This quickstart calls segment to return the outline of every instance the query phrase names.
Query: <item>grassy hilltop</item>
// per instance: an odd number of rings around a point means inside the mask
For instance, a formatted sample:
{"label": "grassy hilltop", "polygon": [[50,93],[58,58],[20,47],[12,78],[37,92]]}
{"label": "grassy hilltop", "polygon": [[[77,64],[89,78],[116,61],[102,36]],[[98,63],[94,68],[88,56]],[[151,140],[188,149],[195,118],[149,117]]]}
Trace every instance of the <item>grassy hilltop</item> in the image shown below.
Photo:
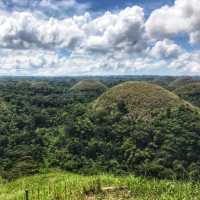
{"label": "grassy hilltop", "polygon": [[[29,190],[29,199],[31,200],[35,199],[39,200],[185,200],[183,199],[192,200],[198,200],[200,195],[200,183],[184,182],[175,181],[157,180],[152,179],[152,180],[132,176],[120,177],[115,177],[111,175],[85,176],[74,174],[58,172],[54,172],[48,174],[38,175],[22,178],[9,183],[4,183],[0,182],[0,199],[5,200],[24,200],[25,190]],[[112,186],[114,189],[109,191],[103,188]],[[128,187],[124,189],[120,189],[121,186],[125,186]]]}
{"label": "grassy hilltop", "polygon": [[118,85],[112,88],[99,97],[94,103],[93,107],[95,111],[111,111],[119,109],[123,107],[126,109],[129,114],[134,116],[138,116],[138,118],[149,118],[147,119],[153,118],[151,114],[165,110],[169,108],[172,109],[178,107],[182,105],[186,105],[186,103],[176,95],[173,93],[157,85],[144,82],[131,82],[126,82]]}

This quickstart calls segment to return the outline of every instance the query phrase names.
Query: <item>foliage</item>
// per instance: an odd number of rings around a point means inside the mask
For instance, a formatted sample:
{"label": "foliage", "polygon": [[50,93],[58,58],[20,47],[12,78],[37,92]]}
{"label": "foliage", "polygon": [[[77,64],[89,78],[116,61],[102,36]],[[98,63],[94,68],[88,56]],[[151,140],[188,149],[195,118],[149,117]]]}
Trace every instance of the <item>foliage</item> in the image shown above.
{"label": "foliage", "polygon": [[150,176],[162,178],[180,179],[189,178],[198,179],[200,176],[200,170],[199,166],[200,156],[199,148],[200,142],[200,115],[192,110],[184,106],[162,112],[147,124],[145,121],[135,121],[122,113],[93,113],[95,114],[87,113],[80,117],[75,118],[73,124],[66,124],[70,129],[66,130],[65,134],[66,142],[61,139],[64,153],[64,155],[71,155],[65,159],[64,156],[59,163],[67,170],[80,171],[84,171],[89,168],[89,172],[108,171],[120,174],[129,172],[144,176]]}
{"label": "foliage", "polygon": [[[174,94],[158,86],[144,82],[130,82],[115,86],[100,96],[96,101],[92,101],[93,98],[86,96],[82,99],[70,96],[70,89],[76,81],[22,80],[0,81],[1,86],[0,95],[1,102],[0,109],[0,176],[9,180],[26,175],[32,175],[42,171],[47,171],[51,168],[59,168],[68,171],[86,174],[96,174],[104,172],[108,172],[118,174],[127,174],[129,173],[144,176],[174,179],[198,179],[200,176],[200,117],[199,110],[182,100]],[[116,83],[112,81],[112,79],[107,82],[109,86]],[[144,116],[138,118],[137,115]]]}

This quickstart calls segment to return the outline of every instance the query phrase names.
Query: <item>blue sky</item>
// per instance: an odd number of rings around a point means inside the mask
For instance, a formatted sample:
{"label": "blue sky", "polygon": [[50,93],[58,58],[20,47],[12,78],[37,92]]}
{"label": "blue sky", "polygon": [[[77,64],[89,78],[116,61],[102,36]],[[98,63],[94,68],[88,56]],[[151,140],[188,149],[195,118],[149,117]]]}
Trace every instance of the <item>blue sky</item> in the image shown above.
{"label": "blue sky", "polygon": [[[172,5],[174,2],[174,0],[77,0],[77,3],[84,5],[88,5],[88,7],[87,11],[92,12],[103,12],[108,10],[113,11],[120,10],[125,8],[129,6],[132,6],[137,5],[143,7],[145,12],[145,15],[148,16],[154,9],[159,8],[164,5]],[[26,10],[28,8],[32,8],[30,9],[36,8],[37,10],[37,3],[43,0],[21,0],[16,1],[10,0],[1,0],[4,2],[6,9],[13,10],[11,9],[15,10],[17,8],[22,10]],[[48,13],[51,17],[52,15],[56,17],[54,13]],[[60,0],[54,0],[55,4]],[[70,12],[70,15],[76,14],[72,12]],[[59,16],[59,12],[58,11],[57,16],[58,17]],[[69,12],[66,12],[66,15],[69,14]],[[69,0],[65,0],[66,2]]]}
{"label": "blue sky", "polygon": [[174,3],[174,0],[98,0],[78,0],[79,3],[89,3],[91,6],[91,10],[94,11],[99,11],[112,10],[123,9],[127,7],[127,6],[131,6],[138,5],[144,8],[146,12],[147,15],[153,10],[167,4],[169,5]]}
{"label": "blue sky", "polygon": [[151,74],[164,75],[200,75],[200,53],[199,49],[200,45],[200,0],[102,0],[100,1],[94,0],[6,0],[0,0],[0,75],[36,75],[45,76],[94,75],[118,75]]}

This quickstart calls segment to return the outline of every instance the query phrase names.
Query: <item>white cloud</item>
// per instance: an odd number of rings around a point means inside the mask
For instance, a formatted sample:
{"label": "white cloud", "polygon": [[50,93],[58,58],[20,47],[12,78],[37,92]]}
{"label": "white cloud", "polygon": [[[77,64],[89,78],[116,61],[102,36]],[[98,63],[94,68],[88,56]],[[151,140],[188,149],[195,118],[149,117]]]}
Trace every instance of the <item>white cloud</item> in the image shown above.
{"label": "white cloud", "polygon": [[53,48],[67,48],[72,49],[76,44],[84,35],[83,31],[79,28],[77,24],[73,18],[69,18],[62,20],[58,20],[54,18],[50,18],[49,20],[40,19],[35,16],[31,13],[27,12],[15,12],[11,14],[6,13],[1,11],[0,16],[0,46],[4,48],[18,48],[16,49],[25,48],[29,48],[33,47],[46,48],[50,49]]}
{"label": "white cloud", "polygon": [[150,56],[151,55],[156,58],[159,59],[168,59],[177,58],[182,52],[183,54],[183,51],[180,46],[179,46],[172,41],[167,39],[164,39],[164,40],[156,42],[156,43],[152,48],[150,52]]}
{"label": "white cloud", "polygon": [[128,7],[117,14],[113,14],[109,12],[107,12],[102,16],[90,22],[87,27],[88,32],[93,34],[88,38],[87,45],[88,49],[95,50],[100,50],[105,48],[109,50],[113,50],[114,49],[119,50],[124,49],[128,49],[140,51],[144,48],[144,13],[142,8],[136,6],[132,7]]}
{"label": "white cloud", "polygon": [[200,44],[200,30],[199,30],[192,32],[190,35],[190,43],[194,45],[196,44]]}
{"label": "white cloud", "polygon": [[[46,17],[30,10],[18,10],[11,12],[5,10],[0,10],[0,74],[7,75],[92,75],[125,74],[155,74],[161,72],[175,72],[181,74],[200,74],[200,60],[199,51],[188,52],[171,39],[166,38],[181,33],[187,33],[190,37],[190,43],[196,43],[200,38],[200,33],[198,24],[198,20],[197,8],[191,7],[196,0],[191,0],[191,6],[184,0],[177,0],[174,6],[166,6],[154,11],[145,23],[143,8],[136,6],[128,7],[118,12],[106,12],[100,16],[94,18],[88,13],[73,17],[65,16],[64,18]],[[60,9],[58,4],[52,5],[53,0],[42,0],[39,5],[51,9]],[[73,6],[76,1],[69,0],[68,7]],[[26,7],[23,0],[19,7]],[[62,0],[60,6],[64,5]]]}
{"label": "white cloud", "polygon": [[104,51],[123,50],[140,51],[145,48],[144,27],[144,15],[143,10],[139,7],[134,6],[130,8],[129,7],[116,14],[113,14],[108,12],[102,16],[96,18],[93,21],[88,13],[82,16],[76,16],[60,20],[53,18],[47,20],[41,19],[37,16],[29,12],[15,12],[11,14],[3,12],[0,13],[0,46],[4,48],[31,48],[36,47],[49,49],[54,48],[67,48],[71,50],[77,48],[81,48],[93,51]]}
{"label": "white cloud", "polygon": [[14,50],[16,51],[11,50],[7,50],[3,49],[4,50],[0,50],[1,59],[0,60],[0,74],[11,75],[15,74],[22,75],[30,74],[35,71],[39,70],[40,68],[55,67],[55,65],[59,62],[59,58],[55,53],[51,51],[31,50]]}
{"label": "white cloud", "polygon": [[200,52],[198,51],[196,51],[192,53],[185,53],[181,54],[178,58],[172,61],[169,65],[169,69],[181,69],[183,73],[187,74],[196,75],[200,75]]}
{"label": "white cloud", "polygon": [[174,36],[178,34],[188,34],[190,41],[192,44],[199,43],[200,41],[200,36],[199,38],[200,32],[200,1],[198,0],[175,0],[175,4],[172,6],[164,6],[160,8],[153,11],[150,16],[146,23],[146,27],[148,34],[152,37],[160,38]]}
{"label": "white cloud", "polygon": [[82,14],[90,7],[89,3],[79,3],[75,0],[1,0],[0,3],[0,8],[5,10],[24,11],[30,11],[35,13],[39,13],[45,16],[61,18],[74,14],[74,13],[78,14]]}
{"label": "white cloud", "polygon": [[130,74],[157,74],[162,73],[162,68],[169,73],[176,72],[176,74],[180,74],[200,75],[200,52],[186,53],[186,52],[181,54],[176,58],[171,60],[167,60],[162,58],[158,59],[153,58],[151,55],[131,57],[128,53],[119,53],[113,56],[109,55],[110,54],[96,56],[93,54],[80,53],[76,53],[72,54],[67,57],[66,56],[60,57],[57,53],[53,51],[41,50],[4,50],[6,49],[0,51],[1,58],[0,61],[0,75],[45,75],[52,76],[75,75],[95,75]]}
{"label": "white cloud", "polygon": [[[134,6],[123,10],[117,13],[112,13],[108,12],[94,19],[87,13],[81,16],[68,17],[64,19],[57,19],[53,18],[49,19],[39,18],[38,15],[28,12],[15,12],[11,13],[1,12],[0,15],[0,44],[3,49],[0,53],[2,55],[0,65],[3,66],[0,71],[5,74],[5,68],[10,69],[16,73],[21,74],[30,72],[33,74],[53,75],[101,74],[107,72],[116,73],[125,71],[124,65],[132,63],[125,60],[128,51],[131,51],[130,56],[145,49],[144,28],[144,14],[142,8]],[[71,55],[64,55],[60,56],[56,53],[58,50],[62,52],[62,50],[70,51]],[[97,56],[96,53],[104,51],[104,53]],[[9,52],[6,55],[1,52]],[[7,73],[12,72],[8,69]]]}

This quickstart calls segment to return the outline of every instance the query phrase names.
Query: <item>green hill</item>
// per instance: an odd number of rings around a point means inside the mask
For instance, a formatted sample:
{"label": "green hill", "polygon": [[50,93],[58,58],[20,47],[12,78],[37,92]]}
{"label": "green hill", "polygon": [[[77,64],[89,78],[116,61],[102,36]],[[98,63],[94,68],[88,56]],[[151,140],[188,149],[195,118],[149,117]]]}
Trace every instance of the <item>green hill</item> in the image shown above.
{"label": "green hill", "polygon": [[165,77],[157,77],[151,81],[150,82],[154,84],[160,85],[160,86],[165,88],[170,89],[169,85],[173,82],[175,81],[176,77],[167,76]]}
{"label": "green hill", "polygon": [[69,91],[70,95],[74,97],[81,98],[95,98],[97,97],[107,90],[107,88],[104,84],[99,81],[93,80],[81,80],[72,87]]}
{"label": "green hill", "polygon": [[25,200],[25,191],[28,191],[28,196],[30,200],[36,199],[47,200],[93,200],[97,199],[106,200],[140,200],[155,199],[164,200],[168,199],[179,200],[185,199],[189,200],[198,199],[198,196],[200,196],[200,184],[197,182],[189,182],[173,181],[161,180],[163,181],[155,180],[151,180],[139,177],[131,176],[115,177],[111,175],[87,176],[83,176],[75,174],[66,173],[60,172],[55,172],[51,173],[21,178],[12,182],[6,183],[0,181],[0,200]]}
{"label": "green hill", "polygon": [[193,83],[198,82],[198,80],[196,80],[192,77],[188,77],[190,76],[186,77],[180,77],[176,79],[169,84],[169,88],[174,89],[176,89],[178,87],[185,86],[185,85]]}
{"label": "green hill", "polygon": [[200,107],[200,81],[199,83],[195,83],[187,84],[188,85],[178,87],[174,92],[182,98],[190,102],[194,105]]}
{"label": "green hill", "polygon": [[97,111],[110,111],[110,112],[123,110],[129,114],[136,117],[140,118],[144,118],[148,119],[151,118],[153,113],[159,112],[159,111],[178,107],[182,105],[186,105],[186,103],[173,93],[157,85],[144,82],[126,82],[116,86],[112,88],[103,94],[97,99],[93,105],[93,109]]}

